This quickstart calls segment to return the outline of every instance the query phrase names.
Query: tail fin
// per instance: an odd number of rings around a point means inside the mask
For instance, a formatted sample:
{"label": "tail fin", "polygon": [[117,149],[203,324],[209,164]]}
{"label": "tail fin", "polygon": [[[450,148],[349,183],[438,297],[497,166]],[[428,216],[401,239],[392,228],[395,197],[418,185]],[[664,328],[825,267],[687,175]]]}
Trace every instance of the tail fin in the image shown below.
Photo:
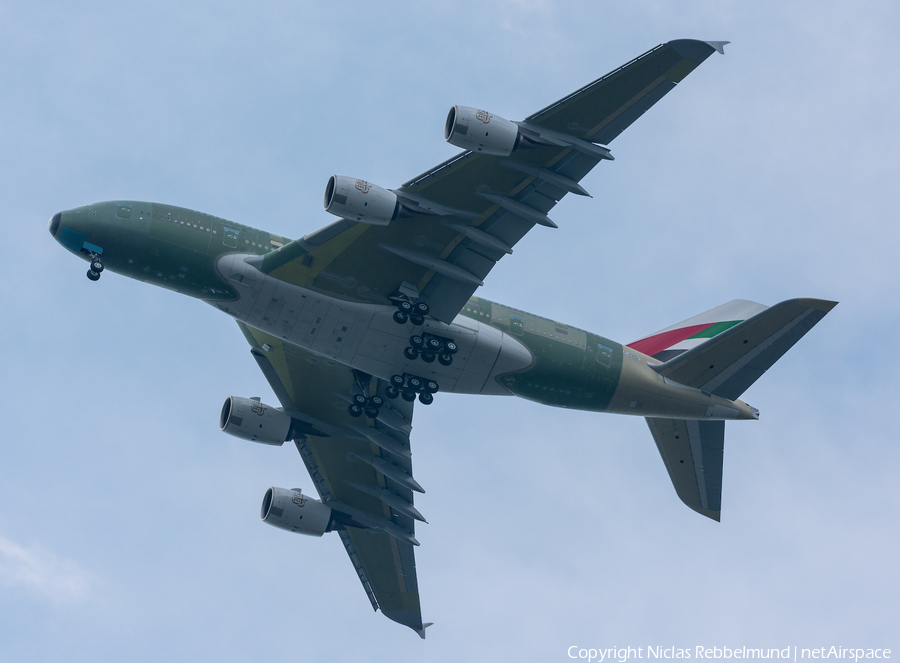
{"label": "tail fin", "polygon": [[630,347],[664,362],[700,345],[724,331],[765,310],[767,306],[746,300],[736,299],[659,331],[649,336],[628,344]]}
{"label": "tail fin", "polygon": [[[743,300],[736,300],[661,331],[629,346],[664,361],[651,367],[665,378],[733,400],[737,398],[764,373],[838,303],[813,299],[793,299],[768,307]],[[650,429],[678,495],[688,507],[717,521],[720,519],[724,441],[724,421],[694,421],[646,418]]]}

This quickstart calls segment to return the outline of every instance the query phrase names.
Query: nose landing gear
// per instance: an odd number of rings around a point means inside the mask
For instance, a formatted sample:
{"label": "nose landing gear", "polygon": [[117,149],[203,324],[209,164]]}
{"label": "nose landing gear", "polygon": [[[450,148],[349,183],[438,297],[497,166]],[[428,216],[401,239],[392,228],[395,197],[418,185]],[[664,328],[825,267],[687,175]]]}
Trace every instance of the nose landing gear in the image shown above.
{"label": "nose landing gear", "polygon": [[105,269],[102,261],[98,255],[92,253],[90,261],[90,267],[86,274],[88,279],[92,281],[96,281],[99,280],[101,272]]}

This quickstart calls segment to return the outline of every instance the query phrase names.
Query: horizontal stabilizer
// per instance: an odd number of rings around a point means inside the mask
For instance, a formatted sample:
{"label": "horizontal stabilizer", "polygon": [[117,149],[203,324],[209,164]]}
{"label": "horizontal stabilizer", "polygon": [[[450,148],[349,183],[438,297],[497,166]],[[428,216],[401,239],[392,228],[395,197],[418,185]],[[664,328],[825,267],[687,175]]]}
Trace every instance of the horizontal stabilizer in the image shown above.
{"label": "horizontal stabilizer", "polygon": [[690,387],[698,388],[731,400],[736,399],[764,373],[835,306],[837,302],[813,299],[795,299],[785,301],[765,309],[749,318],[722,331],[703,343],[653,368],[663,376]]}
{"label": "horizontal stabilizer", "polygon": [[647,422],[677,494],[686,505],[697,512],[716,521],[720,521],[725,422],[647,418]]}

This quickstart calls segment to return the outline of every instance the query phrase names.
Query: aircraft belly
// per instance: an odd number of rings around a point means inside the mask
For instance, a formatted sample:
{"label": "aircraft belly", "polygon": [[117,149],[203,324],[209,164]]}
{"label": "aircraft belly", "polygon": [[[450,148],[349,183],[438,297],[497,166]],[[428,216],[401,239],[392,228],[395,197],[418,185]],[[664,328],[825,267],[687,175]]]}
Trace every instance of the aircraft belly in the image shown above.
{"label": "aircraft belly", "polygon": [[[499,375],[528,367],[533,361],[530,351],[514,338],[488,325],[459,316],[450,325],[430,319],[421,329],[410,324],[398,325],[393,319],[393,307],[344,301],[265,275],[245,261],[246,254],[228,254],[219,259],[216,266],[223,277],[239,294],[239,299],[216,304],[220,309],[248,325],[327,358],[383,379],[406,373],[437,381],[442,392],[510,395],[494,378]],[[409,361],[403,354],[411,335],[424,332],[455,341],[459,349],[449,367],[438,362],[426,363],[420,359]]]}

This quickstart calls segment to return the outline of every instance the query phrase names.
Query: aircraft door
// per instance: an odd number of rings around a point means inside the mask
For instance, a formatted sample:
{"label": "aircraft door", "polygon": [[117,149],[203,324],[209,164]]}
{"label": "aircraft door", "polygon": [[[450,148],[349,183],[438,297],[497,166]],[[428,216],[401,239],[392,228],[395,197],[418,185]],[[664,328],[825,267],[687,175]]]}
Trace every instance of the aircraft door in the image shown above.
{"label": "aircraft door", "polygon": [[513,335],[522,336],[524,332],[524,319],[520,317],[514,315],[510,315],[509,332]]}
{"label": "aircraft door", "polygon": [[236,248],[237,247],[239,231],[231,228],[223,227],[223,244],[228,247]]}

